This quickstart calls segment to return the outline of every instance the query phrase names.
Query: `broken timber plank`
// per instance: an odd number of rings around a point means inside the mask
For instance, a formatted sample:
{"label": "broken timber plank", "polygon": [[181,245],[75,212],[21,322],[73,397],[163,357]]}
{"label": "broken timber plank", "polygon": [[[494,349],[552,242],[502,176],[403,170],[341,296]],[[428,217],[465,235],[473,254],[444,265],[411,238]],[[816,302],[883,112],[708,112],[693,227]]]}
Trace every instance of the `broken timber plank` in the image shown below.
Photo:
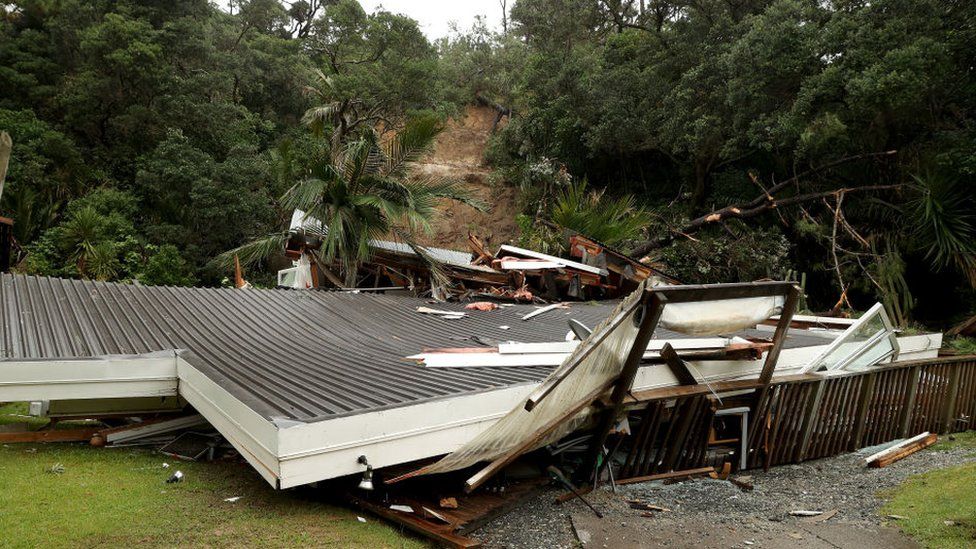
{"label": "broken timber plank", "polygon": [[658,480],[663,480],[686,477],[690,477],[704,475],[711,473],[715,473],[714,467],[704,467],[700,468],[681,471],[675,471],[625,479],[621,479],[614,481],[617,485],[647,482]]}
{"label": "broken timber plank", "polygon": [[91,428],[30,431],[22,432],[0,433],[0,443],[24,443],[47,442],[88,442],[102,428],[94,427]]}
{"label": "broken timber plank", "polygon": [[891,464],[933,444],[937,441],[937,434],[926,432],[902,442],[866,458],[868,467],[877,468],[881,468]]}
{"label": "broken timber plank", "polygon": [[449,525],[434,524],[430,522],[412,514],[393,511],[383,506],[374,504],[357,497],[349,495],[348,498],[354,505],[394,523],[399,524],[414,532],[447,546],[457,548],[476,548],[482,545],[480,541],[454,533]]}
{"label": "broken timber plank", "polygon": [[670,343],[665,343],[660,352],[660,354],[671,371],[678,380],[680,385],[695,385],[698,383],[696,379],[690,371],[686,362],[680,358]]}

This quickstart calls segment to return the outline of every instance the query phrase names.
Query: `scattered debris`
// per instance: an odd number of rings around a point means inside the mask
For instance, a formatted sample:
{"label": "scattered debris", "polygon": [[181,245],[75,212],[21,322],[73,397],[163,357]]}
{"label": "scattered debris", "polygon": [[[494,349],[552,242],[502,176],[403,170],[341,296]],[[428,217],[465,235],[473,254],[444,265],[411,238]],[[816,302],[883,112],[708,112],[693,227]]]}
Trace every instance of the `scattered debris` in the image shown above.
{"label": "scattered debris", "polygon": [[480,301],[478,302],[473,302],[465,305],[465,310],[492,311],[501,307],[497,303],[484,301]]}
{"label": "scattered debris", "polygon": [[231,503],[234,503],[242,499],[242,496],[235,496],[233,497],[225,498],[223,501]]}
{"label": "scattered debris", "polygon": [[183,481],[185,475],[180,471],[178,470],[172,474],[166,481],[167,484],[178,483]]}
{"label": "scattered debris", "polygon": [[727,480],[744,491],[750,491],[754,490],[754,486],[752,482],[752,476],[745,475],[736,477],[731,477]]}
{"label": "scattered debris", "polygon": [[414,509],[410,506],[406,505],[395,504],[388,507],[392,510],[407,513],[413,513]]}
{"label": "scattered debris", "polygon": [[441,508],[450,509],[458,509],[458,502],[456,498],[452,497],[443,497],[445,498],[440,498],[439,505]]}
{"label": "scattered debris", "polygon": [[426,307],[417,307],[417,312],[424,314],[436,315],[446,319],[459,319],[463,318],[467,315],[463,312],[451,311],[447,311],[434,309]]}
{"label": "scattered debris", "polygon": [[628,500],[627,502],[630,508],[638,510],[650,511],[665,512],[670,512],[671,509],[640,501],[641,500]]}
{"label": "scattered debris", "polygon": [[801,510],[794,510],[789,512],[789,515],[793,516],[802,517],[812,517],[821,515],[825,512],[821,511]]}
{"label": "scattered debris", "polygon": [[550,311],[557,309],[564,309],[568,308],[568,305],[563,303],[556,303],[538,309],[527,314],[520,318],[525,321]]}
{"label": "scattered debris", "polygon": [[366,523],[367,522],[366,519],[360,516],[357,516],[357,520],[362,523]]}
{"label": "scattered debris", "polygon": [[865,461],[868,467],[879,468],[885,467],[935,443],[937,440],[938,436],[927,431],[909,439],[905,440],[866,458]]}
{"label": "scattered debris", "polygon": [[838,511],[837,509],[833,509],[816,515],[801,518],[799,522],[806,523],[817,523],[824,522],[828,520],[837,515]]}
{"label": "scattered debris", "polygon": [[620,479],[615,481],[617,485],[627,484],[640,483],[658,480],[687,479],[691,479],[698,476],[707,476],[711,474],[715,474],[715,469],[712,467],[703,467],[695,469],[656,474],[625,479]]}
{"label": "scattered debris", "polygon": [[65,471],[65,466],[59,462],[44,470],[47,473],[59,475],[63,474]]}

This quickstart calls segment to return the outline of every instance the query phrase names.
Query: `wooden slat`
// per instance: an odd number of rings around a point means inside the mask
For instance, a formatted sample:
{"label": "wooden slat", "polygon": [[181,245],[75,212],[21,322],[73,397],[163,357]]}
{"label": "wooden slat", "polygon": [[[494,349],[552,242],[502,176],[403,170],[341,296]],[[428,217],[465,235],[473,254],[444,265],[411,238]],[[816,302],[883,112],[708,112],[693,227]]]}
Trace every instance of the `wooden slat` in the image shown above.
{"label": "wooden slat", "polygon": [[14,432],[0,433],[0,443],[29,443],[52,442],[88,442],[101,428],[94,428],[64,429],[50,429],[35,431]]}

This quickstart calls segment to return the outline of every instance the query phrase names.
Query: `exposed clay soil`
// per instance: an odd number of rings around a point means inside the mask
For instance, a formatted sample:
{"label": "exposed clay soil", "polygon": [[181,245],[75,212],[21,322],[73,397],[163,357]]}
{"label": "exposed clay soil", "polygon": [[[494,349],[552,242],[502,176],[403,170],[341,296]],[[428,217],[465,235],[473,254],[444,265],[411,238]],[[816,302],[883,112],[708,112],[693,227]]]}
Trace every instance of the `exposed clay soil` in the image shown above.
{"label": "exposed clay soil", "polygon": [[493,248],[517,237],[518,233],[515,217],[517,210],[515,189],[499,182],[493,185],[490,181],[491,170],[484,165],[484,154],[495,117],[494,111],[485,107],[468,106],[463,115],[448,121],[446,128],[438,138],[433,153],[416,166],[417,172],[452,178],[462,183],[471,193],[490,206],[489,212],[480,212],[468,206],[445,200],[442,205],[442,214],[433,223],[433,234],[421,236],[420,241],[425,244],[468,251],[467,236],[469,231],[477,235]]}

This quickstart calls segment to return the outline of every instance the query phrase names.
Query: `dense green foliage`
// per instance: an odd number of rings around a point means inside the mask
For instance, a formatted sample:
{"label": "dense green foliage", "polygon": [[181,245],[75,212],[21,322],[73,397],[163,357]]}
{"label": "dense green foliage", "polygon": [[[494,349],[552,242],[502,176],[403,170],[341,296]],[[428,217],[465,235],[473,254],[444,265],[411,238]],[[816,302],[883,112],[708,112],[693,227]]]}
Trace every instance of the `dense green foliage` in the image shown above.
{"label": "dense green foliage", "polygon": [[[829,308],[842,296],[855,307],[883,298],[903,322],[912,316],[947,318],[972,308],[976,253],[974,192],[976,80],[974,75],[976,8],[971,2],[935,0],[912,1],[716,0],[518,0],[512,9],[509,35],[487,38],[480,27],[449,41],[445,51],[456,58],[460,48],[479,61],[458,82],[515,112],[491,147],[491,160],[514,182],[535,178],[534,166],[554,164],[612,195],[633,194],[654,216],[644,237],[631,242],[632,248],[664,260],[679,278],[692,282],[713,282],[806,272],[812,308]],[[751,212],[720,222],[693,222],[694,218],[730,205],[764,204],[764,189],[808,171],[774,196],[791,206]],[[526,216],[552,219],[536,213],[539,197],[526,201]],[[552,228],[536,223],[534,231],[543,236]],[[524,60],[519,70],[509,69],[513,58]],[[478,67],[494,70],[481,77]]]}
{"label": "dense green foliage", "polygon": [[[350,151],[376,148],[411,117],[444,116],[471,102],[497,110],[500,119],[487,153],[497,180],[520,194],[522,243],[558,252],[562,228],[580,230],[666,263],[677,277],[689,282],[718,282],[805,273],[810,308],[861,307],[881,298],[900,322],[961,316],[976,304],[976,116],[976,4],[959,0],[516,0],[503,33],[483,21],[431,44],[411,18],[382,11],[367,14],[355,0],[285,3],[274,0],[234,1],[230,13],[201,0],[160,4],[143,0],[23,0],[0,7],[0,127],[11,133],[15,149],[0,211],[16,219],[15,231],[34,273],[211,285],[226,275],[212,258],[281,227],[295,201],[274,200]],[[367,223],[362,204],[342,208],[349,223],[392,230],[397,223]],[[351,262],[360,239],[333,250]],[[735,205],[723,218],[705,214]]]}
{"label": "dense green foliage", "polygon": [[[439,88],[413,85],[418,80],[436,81],[437,54],[413,20],[381,11],[367,15],[354,0],[329,2],[317,13],[307,13],[302,2],[287,8],[273,0],[234,2],[235,13],[227,13],[203,0],[158,3],[139,0],[85,2],[26,0],[0,6],[0,126],[14,138],[14,153],[0,209],[15,220],[16,239],[25,248],[25,268],[36,273],[173,284],[216,283],[226,274],[211,261],[216,255],[280,226],[288,215],[275,200],[288,187],[278,172],[277,148],[286,138],[304,135],[301,119],[310,106],[337,104],[324,124],[347,132],[400,118],[410,110],[442,107]],[[311,93],[310,86],[328,85]]]}

